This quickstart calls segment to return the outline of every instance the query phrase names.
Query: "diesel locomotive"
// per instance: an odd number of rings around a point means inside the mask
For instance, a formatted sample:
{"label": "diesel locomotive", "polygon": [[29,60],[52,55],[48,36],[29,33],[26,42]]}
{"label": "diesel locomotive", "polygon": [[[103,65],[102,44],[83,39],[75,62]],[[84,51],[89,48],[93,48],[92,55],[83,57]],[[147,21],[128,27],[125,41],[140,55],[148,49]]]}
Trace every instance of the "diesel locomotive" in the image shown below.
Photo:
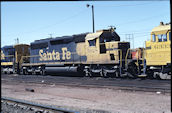
{"label": "diesel locomotive", "polygon": [[[30,46],[26,44],[17,44],[13,46],[12,45],[8,46],[5,46],[1,48],[1,72],[6,74],[11,73],[19,73],[19,71],[21,67],[20,65],[22,60],[22,58],[21,60],[22,56],[28,56],[30,55],[29,48]],[[27,59],[23,59],[27,61],[30,59],[25,58]]]}
{"label": "diesel locomotive", "polygon": [[100,30],[95,33],[86,33],[69,36],[58,37],[54,38],[50,38],[41,40],[37,40],[31,43],[30,46],[30,62],[28,63],[22,63],[21,67],[23,73],[26,74],[39,73],[44,74],[45,72],[47,73],[54,74],[58,73],[59,74],[64,74],[73,73],[73,75],[78,75],[92,76],[96,75],[105,76],[118,74],[122,73],[123,66],[121,65],[124,65],[124,61],[121,60],[125,58],[125,57],[127,49],[130,48],[129,42],[120,42],[120,38],[113,28],[108,30]]}
{"label": "diesel locomotive", "polygon": [[[55,74],[59,75],[62,74],[66,75],[69,74],[73,76],[83,75],[84,76],[90,76],[115,77],[128,76],[134,78],[141,77],[145,77],[167,79],[171,79],[171,29],[170,24],[163,24],[162,21],[159,26],[152,29],[151,34],[151,40],[146,42],[146,48],[130,49],[130,42],[121,42],[118,34],[116,33],[114,28],[103,30],[99,30],[94,33],[88,33],[78,34],[70,36],[66,36],[53,38],[49,38],[38,40],[36,40],[29,45],[23,44],[19,44],[12,47],[12,45],[9,50],[13,54],[5,54],[5,47],[1,49],[1,70],[5,70],[13,68],[13,72],[17,72],[19,74]],[[9,55],[13,56],[10,61],[7,61]]]}

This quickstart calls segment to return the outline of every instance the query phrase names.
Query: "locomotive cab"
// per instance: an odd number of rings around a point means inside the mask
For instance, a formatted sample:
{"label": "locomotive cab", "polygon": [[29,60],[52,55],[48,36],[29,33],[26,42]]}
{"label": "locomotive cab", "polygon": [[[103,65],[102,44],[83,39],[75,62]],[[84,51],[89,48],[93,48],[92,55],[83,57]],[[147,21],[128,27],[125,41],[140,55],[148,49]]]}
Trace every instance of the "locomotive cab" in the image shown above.
{"label": "locomotive cab", "polygon": [[168,75],[170,75],[169,77],[171,77],[171,28],[171,24],[165,24],[162,22],[161,21],[160,25],[152,29],[151,34],[151,39],[150,41],[146,41],[146,59],[147,69],[149,70],[149,74],[151,71],[153,75],[153,77],[157,77],[158,76],[163,79],[167,78],[167,76]]}
{"label": "locomotive cab", "polygon": [[124,66],[124,61],[127,50],[130,46],[129,42],[120,42],[120,38],[116,32],[112,29],[108,29],[110,30],[100,30],[95,33],[93,33],[87,34],[86,38],[85,39],[85,46],[86,50],[87,62],[88,64],[92,64],[90,68],[91,72],[90,70],[91,73],[96,73],[100,75],[105,77],[108,76],[121,76],[121,73]]}
{"label": "locomotive cab", "polygon": [[87,61],[91,63],[98,63],[103,64],[112,63],[119,64],[119,61],[125,58],[126,52],[129,47],[130,47],[129,42],[120,42],[120,38],[116,32],[112,29],[108,29],[110,30],[100,30],[95,33],[91,33],[86,36],[86,40],[85,43],[86,47],[86,51]]}

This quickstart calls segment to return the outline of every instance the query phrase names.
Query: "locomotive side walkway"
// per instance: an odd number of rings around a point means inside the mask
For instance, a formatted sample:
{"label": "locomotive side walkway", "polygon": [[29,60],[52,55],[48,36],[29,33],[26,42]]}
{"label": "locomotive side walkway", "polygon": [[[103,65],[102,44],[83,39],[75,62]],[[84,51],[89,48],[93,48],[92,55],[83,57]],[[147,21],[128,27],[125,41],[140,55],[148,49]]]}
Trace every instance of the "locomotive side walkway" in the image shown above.
{"label": "locomotive side walkway", "polygon": [[[124,79],[124,80],[112,78],[92,78],[70,77],[44,76],[29,75],[25,76],[21,76],[13,74],[14,75],[1,75],[1,85],[2,96],[30,101],[40,103],[51,105],[54,105],[58,107],[66,108],[82,112],[94,112],[98,111],[99,113],[103,112],[122,113],[164,113],[170,113],[171,100],[170,95],[170,81],[146,80],[134,80]],[[150,86],[157,87],[157,91],[155,87],[154,90],[150,92],[150,90],[146,91],[147,90],[131,90],[133,86],[138,84],[139,87],[144,86]],[[131,85],[130,89],[125,90],[117,84],[125,84],[126,86],[130,84]],[[26,91],[27,88],[33,89],[35,92]],[[162,87],[158,89],[161,85]],[[165,91],[168,90],[168,92]]]}

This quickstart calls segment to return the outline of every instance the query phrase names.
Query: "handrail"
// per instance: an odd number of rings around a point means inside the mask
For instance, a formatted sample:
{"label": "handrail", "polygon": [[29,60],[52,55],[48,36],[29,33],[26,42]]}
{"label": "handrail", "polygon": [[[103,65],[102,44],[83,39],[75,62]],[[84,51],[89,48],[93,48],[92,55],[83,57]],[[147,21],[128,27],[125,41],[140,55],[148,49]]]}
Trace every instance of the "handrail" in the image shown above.
{"label": "handrail", "polygon": [[6,55],[8,56],[3,56],[6,57],[14,57],[14,55]]}
{"label": "handrail", "polygon": [[[141,49],[138,48],[134,49],[130,49],[130,47],[127,51],[125,58],[125,65],[127,69],[127,60],[128,54],[130,50],[139,50],[136,52],[141,53],[142,52]],[[138,63],[139,57],[139,53],[137,57],[138,57],[137,60],[137,62],[136,62],[138,66]],[[143,60],[144,63],[144,57],[142,58]],[[143,53],[144,55],[144,50]]]}

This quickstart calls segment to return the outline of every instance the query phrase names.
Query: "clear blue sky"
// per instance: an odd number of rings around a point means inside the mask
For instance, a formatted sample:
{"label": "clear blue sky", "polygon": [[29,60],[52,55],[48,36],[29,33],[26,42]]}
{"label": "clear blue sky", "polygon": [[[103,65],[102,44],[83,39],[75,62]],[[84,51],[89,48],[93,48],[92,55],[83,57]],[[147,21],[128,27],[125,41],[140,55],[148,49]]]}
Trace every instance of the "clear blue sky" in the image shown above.
{"label": "clear blue sky", "polygon": [[[92,18],[91,7],[89,8],[86,7],[86,4],[93,4],[95,12],[95,30],[106,29],[111,25],[116,26],[116,31],[120,36],[122,41],[126,41],[126,34],[133,34],[134,38],[134,47],[143,47],[145,41],[150,39],[150,32],[152,28],[159,25],[160,21],[162,21],[166,23],[170,22],[170,1],[165,1],[86,1],[66,2],[62,1],[50,2],[1,2],[1,46],[7,45],[11,45],[15,44],[15,39],[19,37],[19,43],[24,43],[29,44],[35,40],[43,39],[50,37],[49,33],[54,37],[77,34],[87,32],[92,32]],[[131,42],[131,48],[133,45]]]}

